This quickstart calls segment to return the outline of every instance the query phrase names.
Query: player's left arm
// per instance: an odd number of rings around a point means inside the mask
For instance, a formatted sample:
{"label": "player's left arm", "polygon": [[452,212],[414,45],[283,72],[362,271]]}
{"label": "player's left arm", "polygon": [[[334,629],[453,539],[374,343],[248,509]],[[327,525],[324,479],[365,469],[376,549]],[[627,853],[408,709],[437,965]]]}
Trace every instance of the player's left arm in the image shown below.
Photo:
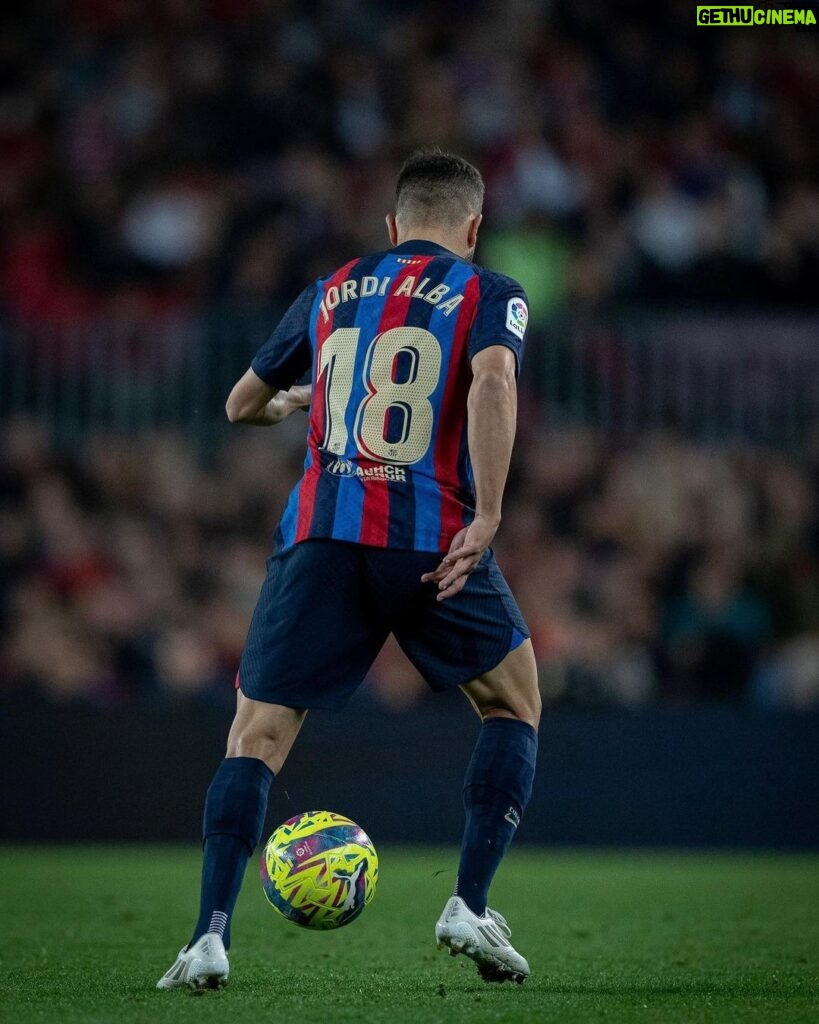
{"label": "player's left arm", "polygon": [[311,385],[295,385],[296,381],[309,369],[311,361],[310,332],[310,315],[317,291],[316,283],[305,289],[285,314],[268,340],[256,354],[250,367],[234,386],[226,402],[226,413],[230,421],[259,426],[275,425],[299,408],[306,408],[310,405]]}

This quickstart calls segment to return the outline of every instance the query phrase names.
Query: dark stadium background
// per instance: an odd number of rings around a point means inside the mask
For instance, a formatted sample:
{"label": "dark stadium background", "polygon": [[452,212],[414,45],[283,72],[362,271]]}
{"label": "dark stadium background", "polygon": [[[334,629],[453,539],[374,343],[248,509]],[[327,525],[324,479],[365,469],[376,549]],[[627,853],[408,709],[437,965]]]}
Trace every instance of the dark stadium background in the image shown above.
{"label": "dark stadium background", "polygon": [[[196,839],[203,791],[219,757],[233,702],[232,681],[275,520],[300,468],[305,419],[266,432],[228,426],[221,410],[227,391],[278,316],[309,279],[384,243],[383,219],[399,162],[417,144],[438,144],[462,152],[481,166],[489,189],[478,259],[521,280],[531,297],[532,330],[521,388],[520,435],[497,552],[532,627],[545,705],[538,789],[519,839],[562,844],[819,847],[819,116],[817,36],[791,30],[697,30],[691,3],[613,7],[593,2],[434,3],[84,0],[31,4],[23,15],[3,14],[0,54],[0,757],[3,840]],[[271,821],[319,805],[357,817],[378,840],[454,841],[460,830],[459,781],[476,729],[464,702],[432,698],[396,650],[388,649],[348,713],[311,716],[272,799]]]}

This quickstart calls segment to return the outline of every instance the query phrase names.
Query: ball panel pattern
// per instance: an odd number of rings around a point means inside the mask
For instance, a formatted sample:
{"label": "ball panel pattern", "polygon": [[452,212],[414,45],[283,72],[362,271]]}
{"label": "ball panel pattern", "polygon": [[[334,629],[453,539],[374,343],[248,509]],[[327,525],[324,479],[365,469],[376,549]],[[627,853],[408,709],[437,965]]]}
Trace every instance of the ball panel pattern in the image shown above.
{"label": "ball panel pattern", "polygon": [[271,905],[288,920],[298,925],[318,930],[329,930],[343,926],[356,919],[373,897],[378,877],[378,857],[369,837],[356,823],[341,815],[325,811],[315,811],[296,816],[278,827],[267,842],[260,864],[260,873],[264,892]]}

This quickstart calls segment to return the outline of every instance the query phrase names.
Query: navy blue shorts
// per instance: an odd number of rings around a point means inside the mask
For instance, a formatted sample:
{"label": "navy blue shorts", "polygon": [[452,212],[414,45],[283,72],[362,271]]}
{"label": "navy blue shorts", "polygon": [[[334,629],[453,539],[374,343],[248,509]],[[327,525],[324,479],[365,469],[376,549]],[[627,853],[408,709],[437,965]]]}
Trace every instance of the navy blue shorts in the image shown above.
{"label": "navy blue shorts", "polygon": [[337,709],[344,705],[364,678],[389,634],[393,633],[404,652],[433,690],[439,691],[471,681],[497,666],[529,633],[516,602],[490,550],[486,552],[459,594],[442,602],[436,601],[437,585],[420,583],[422,574],[434,570],[443,558],[439,553],[384,549],[330,540],[306,540],[267,560],[268,572],[254,613],[236,681],[242,692],[252,699],[298,708]]}

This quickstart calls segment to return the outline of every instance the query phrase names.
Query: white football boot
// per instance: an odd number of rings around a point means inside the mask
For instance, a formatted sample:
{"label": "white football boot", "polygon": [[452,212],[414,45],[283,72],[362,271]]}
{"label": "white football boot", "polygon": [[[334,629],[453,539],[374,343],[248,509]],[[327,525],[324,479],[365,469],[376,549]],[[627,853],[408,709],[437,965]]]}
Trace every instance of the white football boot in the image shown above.
{"label": "white football boot", "polygon": [[438,949],[448,947],[451,957],[462,953],[474,961],[482,978],[487,981],[502,982],[510,979],[522,984],[530,974],[529,964],[510,944],[511,931],[504,917],[495,911],[488,908],[482,917],[473,913],[460,897],[453,896],[447,903],[435,927],[435,935]]}
{"label": "white football boot", "polygon": [[174,963],[156,984],[157,989],[174,989],[186,987],[193,989],[220,988],[227,983],[229,972],[228,957],[221,937],[215,933],[206,933],[189,948],[183,948]]}

